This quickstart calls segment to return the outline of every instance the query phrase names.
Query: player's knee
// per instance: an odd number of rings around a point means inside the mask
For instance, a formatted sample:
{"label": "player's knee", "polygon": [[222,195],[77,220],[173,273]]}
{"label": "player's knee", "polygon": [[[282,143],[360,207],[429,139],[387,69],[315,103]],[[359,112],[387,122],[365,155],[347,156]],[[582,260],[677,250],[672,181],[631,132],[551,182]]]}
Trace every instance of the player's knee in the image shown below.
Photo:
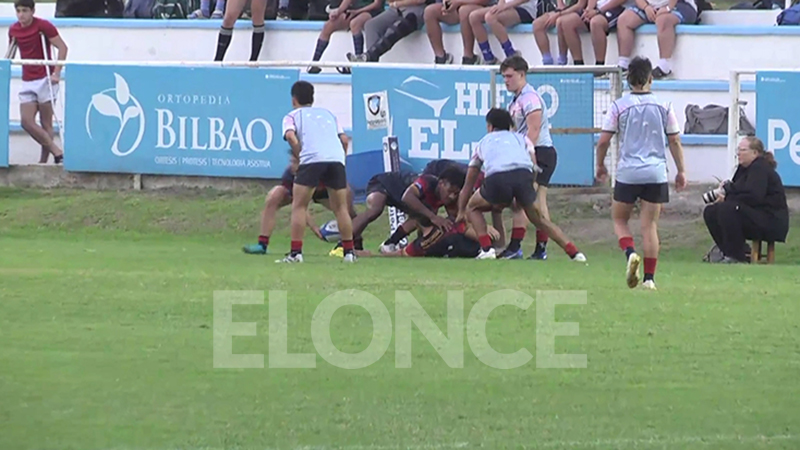
{"label": "player's knee", "polygon": [[479,10],[475,10],[469,14],[469,24],[473,29],[482,26],[485,20],[485,14]]}
{"label": "player's knee", "polygon": [[673,14],[664,14],[657,17],[655,23],[659,34],[667,32],[673,32],[679,21],[678,17]]}
{"label": "player's knee", "polygon": [[484,17],[485,23],[491,27],[495,27],[500,25],[499,17],[495,14],[491,12],[487,12]]}
{"label": "player's knee", "polygon": [[441,8],[441,4],[431,4],[424,9],[423,18],[426,25],[431,24],[438,23],[440,15]]}

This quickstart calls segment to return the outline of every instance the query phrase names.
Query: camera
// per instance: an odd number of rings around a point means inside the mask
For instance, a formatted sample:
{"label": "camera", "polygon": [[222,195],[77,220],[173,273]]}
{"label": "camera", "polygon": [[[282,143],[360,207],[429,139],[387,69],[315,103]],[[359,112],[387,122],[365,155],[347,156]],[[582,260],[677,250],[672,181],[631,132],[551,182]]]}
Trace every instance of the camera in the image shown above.
{"label": "camera", "polygon": [[722,186],[716,189],[705,192],[702,196],[702,198],[705,204],[710,204],[715,202],[720,196],[727,195],[731,181],[725,181]]}

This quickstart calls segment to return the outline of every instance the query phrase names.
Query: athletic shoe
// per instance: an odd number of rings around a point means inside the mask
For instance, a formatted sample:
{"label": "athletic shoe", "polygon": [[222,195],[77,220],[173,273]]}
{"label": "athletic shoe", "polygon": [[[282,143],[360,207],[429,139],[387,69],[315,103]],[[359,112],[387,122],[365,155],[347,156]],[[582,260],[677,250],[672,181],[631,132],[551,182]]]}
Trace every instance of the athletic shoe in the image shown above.
{"label": "athletic shoe", "polygon": [[452,54],[445,52],[445,56],[443,58],[442,62],[437,61],[438,56],[434,58],[434,64],[453,64],[454,58]]}
{"label": "athletic shoe", "polygon": [[379,249],[379,252],[382,254],[393,253],[400,249],[399,248],[398,245],[394,244],[382,244]]}
{"label": "athletic shoe", "polygon": [[279,8],[276,15],[276,20],[291,20],[291,16],[290,16],[288,8]]}
{"label": "athletic shoe", "polygon": [[503,250],[497,257],[499,259],[522,259],[524,258],[524,254],[521,248],[514,252],[513,252],[507,249]]}
{"label": "athletic shoe", "polygon": [[337,245],[336,247],[329,252],[329,256],[339,257],[343,257],[344,255],[344,251],[342,246],[341,245]]}
{"label": "athletic shoe", "polygon": [[281,260],[277,260],[274,262],[279,263],[302,263],[303,261],[303,255],[300,253],[296,255],[288,254],[286,257]]}
{"label": "athletic shoe", "polygon": [[312,74],[319,74],[322,70],[322,68],[318,66],[312,66],[307,69],[307,73]]}
{"label": "athletic shoe", "polygon": [[528,259],[542,260],[546,260],[547,258],[547,254],[546,250],[543,249],[541,250],[537,248],[534,252],[534,253],[530,255]]}
{"label": "athletic shoe", "polygon": [[653,280],[646,280],[648,281],[644,281],[642,285],[643,288],[649,290],[657,290],[656,286]]}
{"label": "athletic shoe", "polygon": [[581,252],[577,252],[571,259],[572,261],[579,262],[586,262],[587,260],[586,256]]}
{"label": "athletic shoe", "polygon": [[242,251],[247,254],[267,254],[267,247],[264,246],[260,244],[253,244],[251,245],[243,246]]}
{"label": "athletic shoe", "polygon": [[496,259],[496,252],[494,248],[491,248],[487,251],[482,250],[476,258],[477,259]]}
{"label": "athletic shoe", "polygon": [[639,283],[640,278],[638,270],[641,262],[640,256],[634,252],[630,254],[627,262],[626,273],[626,278],[627,284],[629,288],[635,288]]}
{"label": "athletic shoe", "polygon": [[348,263],[354,263],[358,260],[357,259],[356,255],[352,253],[348,253],[343,256],[343,262]]}
{"label": "athletic shoe", "polygon": [[224,12],[221,10],[215,10],[212,12],[211,19],[222,19],[224,16]]}

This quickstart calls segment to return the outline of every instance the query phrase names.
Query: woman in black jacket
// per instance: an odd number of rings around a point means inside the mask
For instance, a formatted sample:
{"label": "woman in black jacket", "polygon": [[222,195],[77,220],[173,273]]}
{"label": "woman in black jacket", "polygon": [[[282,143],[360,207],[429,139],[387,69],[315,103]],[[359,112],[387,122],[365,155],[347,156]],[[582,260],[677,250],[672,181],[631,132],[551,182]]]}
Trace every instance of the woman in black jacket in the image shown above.
{"label": "woman in black jacket", "polygon": [[722,262],[729,263],[749,262],[746,253],[746,239],[754,239],[777,242],[785,242],[789,227],[789,216],[785,193],[780,176],[775,169],[777,164],[772,154],[764,150],[763,141],[753,136],[744,138],[739,144],[738,150],[739,165],[731,181],[726,181],[717,189],[708,193],[703,197],[715,202],[706,207],[703,214],[706,225],[714,241],[725,256]]}

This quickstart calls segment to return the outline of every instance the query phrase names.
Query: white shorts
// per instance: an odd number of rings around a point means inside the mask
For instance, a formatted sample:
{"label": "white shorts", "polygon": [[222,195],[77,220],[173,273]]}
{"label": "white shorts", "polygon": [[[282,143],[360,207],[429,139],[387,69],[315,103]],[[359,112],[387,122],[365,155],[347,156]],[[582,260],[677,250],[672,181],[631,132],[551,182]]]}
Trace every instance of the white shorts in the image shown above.
{"label": "white shorts", "polygon": [[[25,81],[22,82],[22,87],[19,93],[19,97],[20,103],[38,102],[39,103],[47,103],[51,101],[51,91],[47,84],[50,84],[48,76],[37,80]],[[59,84],[52,84],[52,91],[55,98],[54,100],[57,99],[59,90]]]}

